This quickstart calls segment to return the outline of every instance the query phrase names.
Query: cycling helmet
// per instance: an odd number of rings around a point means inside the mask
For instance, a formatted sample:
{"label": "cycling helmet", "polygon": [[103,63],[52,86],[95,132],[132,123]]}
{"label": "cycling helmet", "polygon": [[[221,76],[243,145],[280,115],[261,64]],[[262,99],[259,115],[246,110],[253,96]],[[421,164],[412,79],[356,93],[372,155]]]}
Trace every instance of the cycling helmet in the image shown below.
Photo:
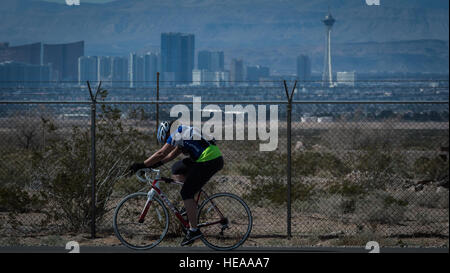
{"label": "cycling helmet", "polygon": [[165,121],[161,123],[160,124],[158,128],[157,135],[157,139],[160,144],[164,144],[167,138],[170,133],[170,128],[171,124],[169,122]]}

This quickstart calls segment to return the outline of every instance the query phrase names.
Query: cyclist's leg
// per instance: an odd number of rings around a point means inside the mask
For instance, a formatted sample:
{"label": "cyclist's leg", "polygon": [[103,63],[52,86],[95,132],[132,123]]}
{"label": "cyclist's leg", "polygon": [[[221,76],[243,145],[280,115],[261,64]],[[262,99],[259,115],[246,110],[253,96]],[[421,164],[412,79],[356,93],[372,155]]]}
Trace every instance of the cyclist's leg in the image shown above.
{"label": "cyclist's leg", "polygon": [[193,171],[190,172],[186,175],[184,183],[180,193],[183,200],[189,222],[191,228],[197,228],[197,205],[194,200],[194,196],[196,192],[198,192],[201,188],[206,182],[201,175],[201,168],[197,168],[193,167]]}
{"label": "cyclist's leg", "polygon": [[184,184],[180,193],[184,202],[189,222],[192,228],[197,228],[197,205],[194,200],[194,195],[201,190],[201,189],[212,176],[217,172],[223,168],[223,159],[224,158],[220,157],[213,160],[205,162],[191,164],[188,169],[188,170]]}
{"label": "cyclist's leg", "polygon": [[186,211],[187,216],[190,224],[190,228],[187,232],[185,237],[181,243],[182,246],[188,245],[193,243],[194,241],[202,236],[202,233],[197,228],[197,205],[194,200],[194,196],[197,188],[199,187],[199,183],[202,183],[200,174],[202,173],[200,166],[196,164],[192,164],[189,168],[182,188],[180,192],[181,196],[183,200]]}
{"label": "cyclist's leg", "polygon": [[179,182],[183,182],[185,181],[185,177],[188,171],[189,166],[190,166],[192,161],[188,158],[184,158],[184,159],[178,161],[173,164],[171,169],[172,175],[172,179]]}

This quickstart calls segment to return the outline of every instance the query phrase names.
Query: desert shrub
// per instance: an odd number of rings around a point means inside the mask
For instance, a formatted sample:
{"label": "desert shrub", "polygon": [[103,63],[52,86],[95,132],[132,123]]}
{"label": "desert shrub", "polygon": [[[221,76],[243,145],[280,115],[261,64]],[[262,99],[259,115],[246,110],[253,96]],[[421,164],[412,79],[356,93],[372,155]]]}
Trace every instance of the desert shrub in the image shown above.
{"label": "desert shrub", "polygon": [[134,177],[125,177],[123,178],[118,180],[113,186],[113,192],[118,196],[123,196],[123,197],[129,194],[136,192],[141,191],[144,189],[148,189],[149,187],[144,184]]}
{"label": "desert shrub", "polygon": [[341,160],[334,155],[330,153],[308,151],[297,154],[294,154],[292,158],[292,167],[296,175],[309,176],[319,176],[319,174],[328,173],[327,177],[328,176],[338,177],[347,174],[350,170]]}
{"label": "desert shrub", "polygon": [[[256,157],[251,157],[247,160],[253,163],[251,167],[243,165],[239,166],[239,170],[241,174],[248,176],[251,182],[246,191],[244,198],[252,202],[259,203],[265,200],[277,205],[285,204],[287,197],[286,173],[287,159],[286,155],[278,152],[272,152]],[[314,185],[310,185],[302,182],[299,176],[317,176],[321,177],[340,176],[346,174],[349,170],[337,157],[329,153],[325,153],[312,151],[307,151],[292,155],[292,183],[291,187],[292,201],[299,200],[306,200],[314,194]]]}
{"label": "desert shrub", "polygon": [[395,198],[395,197],[389,195],[384,198],[384,202],[386,206],[396,205],[403,206],[403,207],[408,205],[408,202],[404,200]]}
{"label": "desert shrub", "polygon": [[363,172],[376,173],[385,173],[390,174],[406,172],[406,163],[405,159],[403,155],[397,152],[387,149],[383,149],[380,147],[375,146],[371,146],[358,155],[355,162],[355,169]]}
{"label": "desert shrub", "polygon": [[4,185],[0,187],[0,212],[21,213],[25,213],[29,212],[38,211],[46,204],[46,201],[42,199],[39,194],[33,194],[29,193],[22,188],[16,185]]}
{"label": "desert shrub", "polygon": [[[329,174],[332,176],[340,176],[349,172],[349,168],[338,158],[330,153],[326,153],[310,151],[298,153],[292,154],[292,171],[295,176],[319,176],[325,173]],[[258,176],[275,177],[281,178],[286,176],[287,160],[286,154],[275,152],[271,152],[256,156],[251,156],[247,161],[252,162],[251,166],[243,165],[239,166],[239,170],[241,174],[248,176],[252,179]]]}
{"label": "desert shrub", "polygon": [[383,150],[373,147],[360,153],[354,159],[354,170],[362,174],[361,181],[364,183],[364,187],[371,190],[385,190],[387,186],[391,186],[396,183],[403,180],[402,178],[408,177],[408,168],[403,155],[389,150]]}
{"label": "desert shrub", "polygon": [[360,184],[352,182],[346,179],[334,181],[327,187],[325,191],[317,201],[319,212],[327,215],[335,217],[341,215],[349,213],[354,213],[357,199],[366,194],[366,190]]}
{"label": "desert shrub", "polygon": [[0,185],[12,184],[17,185],[23,186],[30,182],[32,167],[29,163],[32,153],[31,151],[21,149],[17,150],[3,153],[0,159]]}
{"label": "desert shrub", "polygon": [[448,162],[446,162],[440,157],[431,158],[424,157],[420,157],[414,162],[413,166],[413,170],[416,176],[420,177],[422,179],[438,180],[443,179],[446,175],[448,178],[449,168]]}
{"label": "desert shrub", "polygon": [[[33,159],[35,172],[34,179],[40,182],[42,195],[45,200],[51,200],[54,205],[48,208],[48,214],[52,219],[62,221],[64,228],[70,231],[83,231],[89,227],[91,220],[91,190],[91,147],[90,128],[79,128],[74,126],[68,136],[57,141],[48,142],[44,152],[36,152]],[[148,137],[139,132],[132,127],[125,126],[119,109],[108,106],[102,105],[97,121],[98,125],[96,135],[96,194],[95,211],[96,221],[101,221],[104,216],[110,209],[107,204],[113,192],[115,184],[122,178],[127,165],[136,160],[143,160],[145,151],[143,148],[149,144]]]}
{"label": "desert shrub", "polygon": [[330,194],[326,195],[322,195],[315,197],[310,203],[310,207],[308,211],[322,214],[334,218],[339,218],[349,213],[354,213],[355,209],[357,197],[353,197],[343,196],[339,194]]}
{"label": "desert shrub", "polygon": [[350,197],[361,195],[366,193],[366,191],[361,184],[353,183],[345,179],[341,182],[342,181],[336,181],[331,184],[328,189],[329,193],[332,194],[338,194],[343,196]]}
{"label": "desert shrub", "polygon": [[246,160],[251,163],[250,165],[242,164],[238,166],[239,171],[242,175],[249,176],[250,179],[253,180],[258,176],[263,177],[280,177],[285,176],[286,170],[286,155],[281,153],[273,152],[268,152],[258,156],[251,156]]}
{"label": "desert shrub", "polygon": [[439,208],[448,209],[449,207],[449,194],[448,190],[443,190],[439,192],[437,192],[434,190],[424,190],[422,191],[417,193],[410,197],[411,202],[416,205],[421,207],[430,208]]}
{"label": "desert shrub", "polygon": [[405,219],[405,213],[407,209],[407,203],[392,196],[385,192],[381,191],[375,191],[366,195],[362,198],[357,200],[355,210],[357,221],[361,221],[366,222],[372,224],[397,224]]}
{"label": "desert shrub", "polygon": [[[267,200],[276,205],[281,205],[286,203],[287,197],[287,184],[279,180],[274,180],[264,181],[261,179],[251,186],[250,193],[244,194],[243,198],[247,200],[256,204],[260,204],[264,201]],[[313,195],[314,185],[308,185],[298,182],[296,182],[291,184],[291,190],[292,202],[297,200],[302,201],[309,199]]]}

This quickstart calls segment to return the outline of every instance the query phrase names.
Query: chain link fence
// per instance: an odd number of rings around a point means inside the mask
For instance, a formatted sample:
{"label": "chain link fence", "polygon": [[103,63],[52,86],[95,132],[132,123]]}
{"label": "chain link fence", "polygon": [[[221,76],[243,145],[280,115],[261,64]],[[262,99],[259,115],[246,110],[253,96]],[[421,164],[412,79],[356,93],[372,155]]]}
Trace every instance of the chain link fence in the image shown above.
{"label": "chain link fence", "polygon": [[337,245],[362,245],[371,240],[391,244],[407,239],[414,239],[418,242],[439,238],[444,239],[448,238],[448,136],[448,104],[423,104],[417,103],[399,103],[295,104],[293,110],[297,112],[292,121],[292,166],[293,173],[292,216],[293,236],[310,235],[309,239],[316,243],[326,239]]}
{"label": "chain link fence", "polygon": [[[226,114],[226,105],[254,105],[257,113],[259,104],[267,108],[267,116],[262,117],[269,127],[269,105],[276,105],[278,122],[276,150],[264,152],[260,151],[262,140],[249,140],[251,122],[245,124],[243,140],[219,140],[218,144],[224,156],[226,166],[208,182],[204,189],[209,193],[230,192],[241,196],[250,206],[254,220],[253,231],[246,245],[267,246],[363,246],[368,240],[376,240],[387,245],[397,245],[406,240],[415,240],[413,244],[423,246],[441,246],[448,242],[448,178],[448,155],[449,119],[447,102],[338,102],[311,102],[295,100],[290,102],[244,101],[214,102]],[[167,101],[151,102],[112,102],[99,100],[96,104],[95,167],[95,216],[92,212],[92,141],[91,128],[92,102],[2,102],[0,113],[0,152],[0,245],[54,245],[74,236],[80,241],[88,241],[93,230],[100,239],[99,245],[117,244],[112,227],[113,212],[117,203],[127,194],[148,189],[133,177],[124,177],[126,166],[136,161],[142,161],[159,148],[155,138],[156,119],[157,111],[160,120],[168,119],[171,107],[181,103]],[[173,217],[167,238],[162,243],[169,245],[183,233]],[[181,205],[180,189],[172,185],[163,185],[163,190],[177,205]],[[162,167],[165,176],[170,176],[170,163]],[[287,122],[290,108],[292,122]],[[235,139],[238,133],[236,127],[233,134]],[[203,101],[203,107],[211,103]]]}

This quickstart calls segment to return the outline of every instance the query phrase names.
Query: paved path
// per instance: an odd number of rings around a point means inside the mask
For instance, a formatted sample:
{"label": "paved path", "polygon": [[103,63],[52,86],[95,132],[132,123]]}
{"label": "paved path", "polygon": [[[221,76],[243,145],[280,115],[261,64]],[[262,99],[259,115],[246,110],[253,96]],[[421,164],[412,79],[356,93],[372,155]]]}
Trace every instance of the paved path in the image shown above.
{"label": "paved path", "polygon": [[[332,248],[328,247],[305,247],[295,248],[289,247],[285,248],[277,247],[242,247],[232,251],[222,252],[218,252],[205,247],[156,247],[152,249],[144,251],[135,251],[122,246],[80,246],[80,252],[83,253],[237,253],[304,253],[367,253],[368,251],[363,248],[349,247],[336,247]],[[69,251],[62,247],[40,246],[32,247],[18,247],[0,247],[0,253],[66,253]],[[449,253],[449,248],[381,248],[380,253]]]}

